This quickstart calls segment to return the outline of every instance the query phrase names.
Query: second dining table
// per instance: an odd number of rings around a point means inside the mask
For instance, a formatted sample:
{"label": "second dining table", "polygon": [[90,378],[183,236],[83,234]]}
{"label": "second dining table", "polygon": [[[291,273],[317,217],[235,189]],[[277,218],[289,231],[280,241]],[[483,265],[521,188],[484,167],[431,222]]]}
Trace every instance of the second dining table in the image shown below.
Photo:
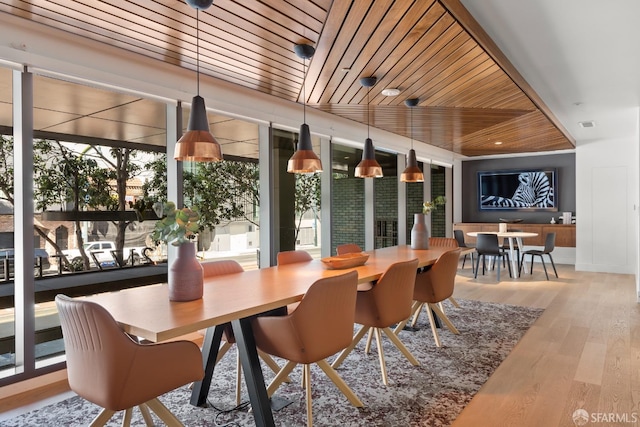
{"label": "second dining table", "polygon": [[98,294],[85,298],[104,306],[127,333],[150,341],[157,342],[179,338],[187,334],[203,329],[207,330],[202,348],[205,377],[193,386],[191,400],[192,405],[205,406],[221,339],[223,323],[231,322],[236,340],[256,425],[261,426],[273,426],[274,422],[251,327],[251,316],[300,301],[310,286],[318,279],[342,274],[354,268],[358,273],[358,282],[364,284],[379,279],[392,263],[418,258],[419,268],[433,264],[440,255],[451,248],[436,247],[426,250],[414,250],[404,245],[367,251],[369,258],[364,265],[348,269],[327,269],[320,260],[271,267],[214,277],[205,279],[203,298],[194,301],[184,302],[169,302],[167,284],[161,284],[123,290],[116,292]]}

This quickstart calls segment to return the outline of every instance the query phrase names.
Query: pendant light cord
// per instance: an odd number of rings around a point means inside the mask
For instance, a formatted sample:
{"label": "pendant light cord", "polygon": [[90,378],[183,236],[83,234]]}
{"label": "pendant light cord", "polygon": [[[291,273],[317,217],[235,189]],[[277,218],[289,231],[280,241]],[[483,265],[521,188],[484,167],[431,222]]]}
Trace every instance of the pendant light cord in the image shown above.
{"label": "pendant light cord", "polygon": [[199,9],[196,8],[196,60],[197,68],[196,66],[197,74],[197,94],[199,97],[200,80],[199,73],[200,75],[199,60]]}
{"label": "pendant light cord", "polygon": [[411,107],[410,112],[410,127],[411,145],[411,149],[413,149],[413,107]]}
{"label": "pendant light cord", "polygon": [[306,123],[306,71],[306,58],[303,58],[303,80],[302,84],[303,102],[303,123]]}
{"label": "pendant light cord", "polygon": [[368,87],[367,94],[367,138],[370,138],[369,130],[370,122],[370,110],[369,112],[370,102],[369,95],[370,91],[370,87]]}

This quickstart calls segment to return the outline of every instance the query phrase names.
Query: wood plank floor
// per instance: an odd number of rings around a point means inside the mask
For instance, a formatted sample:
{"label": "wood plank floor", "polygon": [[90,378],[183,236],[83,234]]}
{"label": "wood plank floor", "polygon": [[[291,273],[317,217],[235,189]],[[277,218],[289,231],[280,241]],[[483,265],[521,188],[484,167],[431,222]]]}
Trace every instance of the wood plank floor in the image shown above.
{"label": "wood plank floor", "polygon": [[[470,299],[516,305],[546,308],[544,313],[455,421],[453,427],[473,427],[526,426],[537,427],[574,426],[572,414],[582,407],[589,415],[589,425],[609,426],[616,425],[625,426],[638,425],[640,397],[640,306],[636,303],[635,277],[630,275],[578,272],[571,265],[558,265],[559,279],[546,280],[540,264],[536,263],[533,276],[526,274],[520,279],[510,279],[502,271],[500,283],[496,282],[495,271],[474,279],[468,264],[464,270],[459,270],[454,297],[461,299]],[[29,395],[18,384],[4,387],[0,396],[0,412],[17,408],[36,401],[43,396],[60,392],[59,388],[48,394],[41,388]],[[12,398],[12,388],[20,395],[19,399]]]}
{"label": "wood plank floor", "polygon": [[525,306],[546,308],[543,314],[456,420],[452,427],[546,426],[574,426],[573,415],[576,410],[583,409],[589,414],[589,425],[639,425],[640,418],[640,307],[636,301],[635,276],[615,274],[576,272],[573,266],[558,265],[559,280],[551,272],[550,281],[546,280],[541,264],[535,263],[533,275],[524,274],[521,279],[505,279],[497,284],[494,271],[474,281],[470,268],[459,271],[454,296],[462,298]]}

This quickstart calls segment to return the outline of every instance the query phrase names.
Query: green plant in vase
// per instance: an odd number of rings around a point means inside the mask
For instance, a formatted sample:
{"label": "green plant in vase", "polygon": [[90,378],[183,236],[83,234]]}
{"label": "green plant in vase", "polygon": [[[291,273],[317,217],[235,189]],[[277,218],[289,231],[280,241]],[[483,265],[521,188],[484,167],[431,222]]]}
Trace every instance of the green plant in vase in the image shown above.
{"label": "green plant in vase", "polygon": [[162,219],[157,221],[151,237],[156,242],[162,241],[168,244],[170,243],[174,246],[178,246],[191,241],[197,237],[197,233],[201,230],[199,225],[200,216],[197,212],[187,207],[176,209],[175,203],[171,202],[167,202],[162,206],[162,211],[158,213],[160,217],[166,214]]}
{"label": "green plant in vase", "polygon": [[441,206],[446,204],[446,198],[443,196],[437,196],[437,197],[432,200],[433,201],[428,201],[423,203],[423,208],[422,213],[426,215],[430,214],[432,211],[437,210],[437,206]]}
{"label": "green plant in vase", "polygon": [[176,209],[175,203],[167,202],[162,207],[162,212],[157,212],[160,217],[166,214],[162,219],[157,221],[151,238],[156,242],[162,241],[177,247],[176,257],[168,269],[168,278],[169,300],[174,301],[190,301],[201,298],[203,294],[203,269],[196,257],[195,244],[191,242],[200,230],[199,220],[201,215],[189,208]]}

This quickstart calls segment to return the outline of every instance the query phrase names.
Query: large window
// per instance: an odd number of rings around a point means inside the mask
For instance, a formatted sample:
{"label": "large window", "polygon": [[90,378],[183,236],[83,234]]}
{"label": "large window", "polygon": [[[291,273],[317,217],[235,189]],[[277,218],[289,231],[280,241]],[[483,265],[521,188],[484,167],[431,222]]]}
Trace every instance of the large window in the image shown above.
{"label": "large window", "polygon": [[358,244],[361,248],[365,248],[365,226],[364,222],[365,198],[364,179],[354,177],[354,169],[361,159],[362,155],[362,150],[338,144],[333,144],[332,151],[332,228],[331,232],[332,238],[332,245],[331,254],[335,256],[337,245],[352,243]]}

